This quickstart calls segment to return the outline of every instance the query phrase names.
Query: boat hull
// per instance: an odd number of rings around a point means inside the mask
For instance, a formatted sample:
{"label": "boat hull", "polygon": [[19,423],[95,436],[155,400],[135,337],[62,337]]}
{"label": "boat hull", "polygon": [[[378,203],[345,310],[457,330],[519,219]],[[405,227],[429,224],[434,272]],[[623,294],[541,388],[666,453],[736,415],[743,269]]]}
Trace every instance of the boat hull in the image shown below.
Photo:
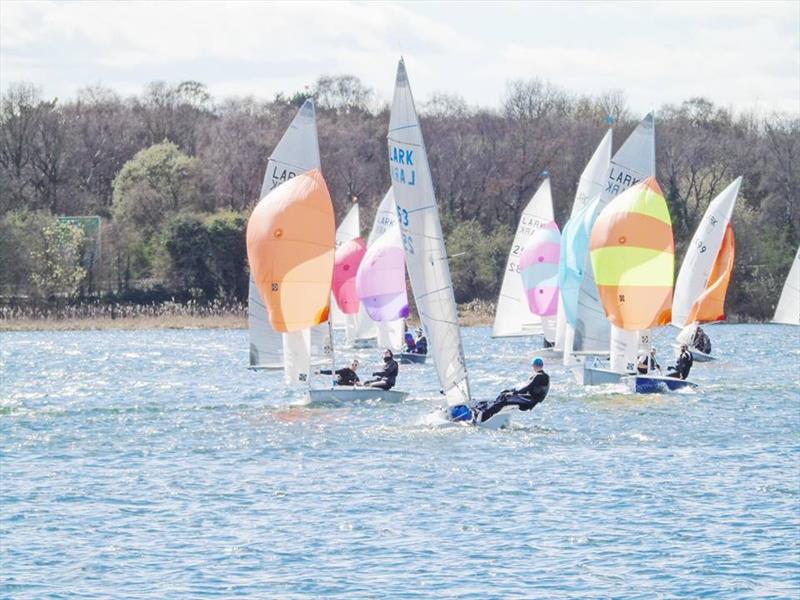
{"label": "boat hull", "polygon": [[614,384],[619,383],[621,378],[626,375],[611,370],[594,367],[584,366],[578,366],[574,371],[579,384],[584,385],[597,385]]}
{"label": "boat hull", "polygon": [[637,375],[635,376],[629,376],[624,378],[630,390],[636,393],[666,393],[683,389],[693,389],[698,387],[697,384],[691,381],[668,377],[647,375]]}
{"label": "boat hull", "polygon": [[420,354],[404,352],[396,355],[400,364],[426,364],[427,354]]}
{"label": "boat hull", "polygon": [[308,392],[309,398],[312,403],[338,403],[338,404],[359,402],[371,400],[379,400],[385,402],[401,402],[407,398],[409,394],[406,392],[395,390],[382,390],[378,388],[339,386],[338,387],[322,389],[310,389]]}
{"label": "boat hull", "polygon": [[354,349],[364,349],[373,348],[377,347],[377,338],[357,338],[351,341],[350,347]]}
{"label": "boat hull", "polygon": [[250,370],[255,371],[273,371],[282,370],[284,367],[283,362],[278,364],[253,365],[246,367]]}

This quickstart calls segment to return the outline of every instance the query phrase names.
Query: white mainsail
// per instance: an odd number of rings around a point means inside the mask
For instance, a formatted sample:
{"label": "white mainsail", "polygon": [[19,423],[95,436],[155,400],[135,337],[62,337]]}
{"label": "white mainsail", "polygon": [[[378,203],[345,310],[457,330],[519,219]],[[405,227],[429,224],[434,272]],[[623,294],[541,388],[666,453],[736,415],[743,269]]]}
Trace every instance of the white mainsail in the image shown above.
{"label": "white mainsail", "polygon": [[[312,100],[308,99],[303,104],[269,157],[260,195],[260,199],[287,180],[312,169],[320,169],[320,158],[314,104]],[[250,339],[250,368],[285,368],[283,350],[284,342],[280,333],[274,331],[271,327],[265,305],[251,276],[249,284],[248,303],[248,324]],[[299,348],[299,343],[296,339],[290,346]],[[299,332],[283,335],[299,336]]]}
{"label": "white mainsail", "polygon": [[[397,221],[397,210],[394,199],[393,189],[391,186],[384,196],[377,209],[372,228],[367,240],[368,248],[372,247],[376,242],[386,234],[392,235],[396,232],[399,233],[399,225]],[[379,348],[391,348],[398,351],[402,348],[405,323],[404,318],[393,321],[374,322],[377,329],[377,340]]]}
{"label": "white mainsail", "polygon": [[740,176],[711,201],[688,247],[675,284],[672,312],[672,325],[682,329],[688,325],[693,306],[705,291],[721,248],[727,227],[731,219],[742,179]]}
{"label": "white mainsail", "polygon": [[800,325],[800,247],[798,249],[785,283],[773,318],[773,322],[787,324]]}
{"label": "white mainsail", "polygon": [[394,194],[406,257],[406,263],[418,311],[429,341],[429,352],[433,355],[441,389],[450,405],[471,402],[470,392],[447,254],[422,134],[403,60],[398,65],[388,136],[390,169]]}
{"label": "white mainsail", "polygon": [[[648,177],[655,176],[655,129],[653,116],[650,112],[642,120],[611,159],[600,195],[599,209],[603,209],[615,196]],[[578,302],[578,314],[572,343],[565,346],[565,362],[570,351],[587,351],[605,353],[610,349],[610,325],[606,318],[599,296],[589,257],[587,255],[585,274],[579,293]]]}
{"label": "white mainsail", "polygon": [[[595,150],[580,177],[570,215],[570,220],[574,217],[595,198],[601,194],[605,183],[604,179],[608,171],[611,158],[613,129],[609,128]],[[570,344],[574,336],[572,329],[567,321],[561,299],[559,299],[558,309],[556,320],[555,349],[562,350],[565,346],[565,338],[569,334]]]}
{"label": "white mainsail", "polygon": [[520,256],[535,231],[553,221],[554,217],[550,181],[546,177],[522,213],[509,254],[497,304],[492,337],[530,336],[544,334],[542,318],[531,313],[523,286],[519,265]]}

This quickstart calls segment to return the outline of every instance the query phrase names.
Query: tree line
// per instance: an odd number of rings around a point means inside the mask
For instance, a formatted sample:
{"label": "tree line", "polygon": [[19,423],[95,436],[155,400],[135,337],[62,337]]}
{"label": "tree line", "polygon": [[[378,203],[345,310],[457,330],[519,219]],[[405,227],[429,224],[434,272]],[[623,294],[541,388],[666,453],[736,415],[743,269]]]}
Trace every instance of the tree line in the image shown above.
{"label": "tree line", "polygon": [[[125,98],[105,87],[86,87],[70,100],[47,99],[30,83],[11,84],[0,101],[0,291],[4,302],[81,302],[100,298],[141,302],[174,298],[198,302],[247,301],[247,272],[244,231],[249,213],[258,198],[267,158],[304,99],[316,99],[322,167],[341,220],[355,198],[361,204],[362,230],[367,232],[378,204],[390,184],[385,142],[390,108],[354,76],[325,76],[308,89],[263,101],[252,98],[213,99],[202,82],[152,83],[139,95]],[[620,91],[591,96],[577,95],[537,79],[509,81],[498,109],[472,106],[456,94],[437,94],[418,105],[448,247],[455,256],[451,265],[458,302],[496,298],[516,222],[546,172],[550,173],[557,222],[564,227],[581,172],[612,119],[615,151],[639,121]],[[663,105],[656,113],[657,178],[666,195],[673,220],[678,261],[710,200],[740,174],[744,178],[733,221],[737,243],[736,265],[728,298],[728,312],[741,318],[769,319],[800,238],[800,115],[737,113],[703,98],[691,98],[678,105]],[[99,215],[103,221],[98,231],[89,231],[58,218],[67,215]]]}

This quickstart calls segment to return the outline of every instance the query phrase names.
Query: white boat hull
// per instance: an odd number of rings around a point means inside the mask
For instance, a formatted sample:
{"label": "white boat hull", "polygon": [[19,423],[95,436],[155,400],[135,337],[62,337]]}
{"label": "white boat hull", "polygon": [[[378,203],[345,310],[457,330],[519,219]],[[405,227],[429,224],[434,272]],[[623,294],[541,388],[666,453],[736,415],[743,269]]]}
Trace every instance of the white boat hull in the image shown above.
{"label": "white boat hull", "polygon": [[579,365],[574,370],[577,382],[581,385],[597,385],[614,384],[618,383],[623,375],[615,371],[595,367],[591,367],[584,365]]}
{"label": "white boat hull", "polygon": [[379,400],[385,402],[400,402],[406,399],[410,395],[406,392],[395,390],[382,390],[378,388],[362,387],[337,386],[333,388],[319,389],[312,389],[308,391],[309,398],[312,403],[352,403],[373,400]]}
{"label": "white boat hull", "polygon": [[283,363],[278,364],[253,365],[246,367],[250,370],[255,371],[276,371],[284,369]]}
{"label": "white boat hull", "polygon": [[374,348],[377,346],[377,342],[376,338],[357,338],[352,341],[350,347],[354,349],[363,349]]}

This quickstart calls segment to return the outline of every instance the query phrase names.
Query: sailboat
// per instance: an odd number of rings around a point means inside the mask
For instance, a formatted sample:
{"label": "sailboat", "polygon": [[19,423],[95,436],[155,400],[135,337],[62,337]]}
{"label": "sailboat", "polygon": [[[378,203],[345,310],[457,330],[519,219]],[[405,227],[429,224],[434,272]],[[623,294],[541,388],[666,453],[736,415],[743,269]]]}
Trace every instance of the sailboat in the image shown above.
{"label": "sailboat", "polygon": [[311,367],[311,358],[315,350],[311,331],[327,321],[329,315],[331,278],[333,270],[335,229],[332,204],[326,183],[319,169],[313,169],[291,178],[265,195],[252,212],[247,227],[247,255],[253,279],[266,305],[270,324],[273,330],[284,334],[284,367],[288,383],[308,385]]}
{"label": "sailboat", "polygon": [[[602,356],[609,352],[611,341],[611,330],[601,303],[589,255],[573,257],[579,266],[583,259],[580,287],[577,294],[576,309],[571,320],[566,312],[568,325],[565,333],[564,364],[573,367],[577,382],[586,385],[616,381],[616,377],[608,375],[608,370],[598,366],[597,359],[590,359],[589,355]],[[645,116],[611,159],[604,180],[605,184],[596,200],[592,214],[598,215],[611,200],[624,191],[646,179],[655,175],[655,130],[653,114]],[[582,364],[575,364],[578,356],[587,357]],[[612,366],[612,372],[617,370]]]}
{"label": "sailboat", "polygon": [[541,316],[530,312],[525,291],[520,276],[520,256],[534,233],[554,219],[550,180],[547,176],[531,199],[521,215],[508,257],[498,299],[492,333],[492,337],[513,337],[543,335],[545,346],[554,342],[555,328],[546,333],[543,328]]}
{"label": "sailboat", "polygon": [[[331,304],[332,328],[345,331],[346,345],[358,348],[365,348],[374,346],[374,339],[377,333],[374,325],[363,310],[345,314],[338,302],[338,298],[334,297]],[[337,250],[343,245],[360,238],[360,214],[359,205],[356,201],[336,230],[336,244]]]}
{"label": "sailboat", "polygon": [[[735,250],[734,233],[730,222],[742,179],[740,176],[711,201],[689,245],[676,281],[672,310],[672,325],[682,330],[678,337],[678,342],[687,343],[692,339],[698,324],[724,320],[724,304],[727,290],[734,264]],[[694,360],[700,362],[712,360],[711,356],[691,347]]]}
{"label": "sailboat", "polygon": [[557,306],[559,301],[558,274],[561,246],[561,236],[555,221],[551,221],[535,232],[522,252],[519,261],[523,286],[527,299],[527,305],[532,315],[540,316],[545,340],[555,338]]}
{"label": "sailboat", "polygon": [[[309,99],[304,102],[271,154],[268,161],[259,198],[262,203],[269,193],[296,176],[311,170],[320,168],[320,160],[315,113],[313,101]],[[284,369],[284,337],[270,326],[268,311],[251,272],[249,281],[248,302],[248,326],[250,342],[249,361],[249,368],[272,370]],[[289,344],[302,349],[302,340],[295,339]]]}
{"label": "sailboat", "polygon": [[[651,328],[669,323],[671,315],[674,269],[674,245],[670,214],[663,194],[654,177],[650,177],[630,188],[615,198],[600,212],[593,227],[590,242],[590,257],[600,299],[606,316],[612,327],[610,347],[611,359],[611,370],[624,375],[635,370],[642,336],[648,336]],[[670,390],[696,385],[688,381],[648,374],[629,376],[634,392]]]}
{"label": "sailboat", "polygon": [[[376,329],[378,346],[382,348],[390,348],[398,354],[403,347],[403,337],[405,329],[405,319],[408,315],[408,306],[406,289],[405,260],[392,188],[390,187],[384,196],[376,211],[371,231],[367,240],[367,252],[357,275],[357,291],[368,318],[373,321]],[[385,273],[375,280],[372,275],[367,275],[376,259],[380,262],[379,270],[392,270],[393,276]],[[394,298],[398,304],[397,316],[391,317],[392,309],[382,303],[388,302],[387,295]],[[368,295],[383,296],[380,301],[367,299]],[[395,258],[386,257],[386,253],[391,253]],[[376,301],[381,304],[380,310],[376,305]],[[398,263],[396,259],[400,259],[402,264]],[[383,261],[388,260],[388,264]]]}
{"label": "sailboat", "polygon": [[[389,164],[407,268],[419,315],[429,340],[429,354],[433,355],[440,389],[450,407],[462,405],[470,407],[474,405],[470,390],[447,254],[424,142],[403,59],[398,64],[388,135]],[[491,428],[504,427],[509,421],[508,413],[501,411],[480,425]],[[441,414],[441,421],[447,423],[446,412]]]}
{"label": "sailboat", "polygon": [[799,247],[786,280],[777,306],[773,318],[773,322],[778,323],[796,325],[800,325],[800,249]]}
{"label": "sailboat", "polygon": [[[586,207],[600,197],[604,188],[612,153],[612,129],[608,128],[583,171],[579,180],[569,219],[565,225],[562,233],[561,264],[559,271],[559,283],[560,295],[556,319],[556,330],[554,350],[562,353],[566,345],[572,347],[574,336],[574,327],[569,323],[575,323],[578,296],[588,255],[588,237],[591,230],[591,224],[585,234],[585,242],[582,251],[578,252],[572,243],[567,243],[567,229],[571,231],[570,239],[576,235],[579,220],[586,219],[585,211]],[[565,301],[574,308],[568,321],[564,305]],[[568,272],[563,269],[563,264],[568,261],[572,269]],[[571,355],[565,353],[566,365],[572,361]],[[567,278],[571,279],[571,285],[565,288]],[[593,222],[595,215],[591,217]]]}

